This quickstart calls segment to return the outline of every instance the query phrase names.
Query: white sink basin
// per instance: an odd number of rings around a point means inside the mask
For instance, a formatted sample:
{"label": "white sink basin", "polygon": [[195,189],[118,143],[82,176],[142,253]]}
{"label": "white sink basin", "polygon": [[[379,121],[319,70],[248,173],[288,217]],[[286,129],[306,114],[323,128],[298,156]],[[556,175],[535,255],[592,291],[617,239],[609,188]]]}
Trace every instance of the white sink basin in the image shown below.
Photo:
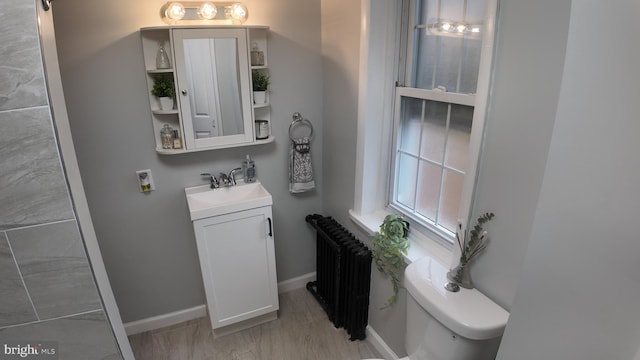
{"label": "white sink basin", "polygon": [[185,192],[190,213],[191,220],[195,220],[259,207],[272,205],[272,195],[264,188],[260,182],[246,183],[239,181],[237,185],[221,188],[211,189],[209,185],[204,185],[185,188]]}

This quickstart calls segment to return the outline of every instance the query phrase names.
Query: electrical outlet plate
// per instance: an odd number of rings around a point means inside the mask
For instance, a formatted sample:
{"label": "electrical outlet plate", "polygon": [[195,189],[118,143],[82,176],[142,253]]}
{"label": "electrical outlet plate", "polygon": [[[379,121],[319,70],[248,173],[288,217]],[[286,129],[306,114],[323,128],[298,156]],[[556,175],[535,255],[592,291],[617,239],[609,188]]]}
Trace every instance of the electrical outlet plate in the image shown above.
{"label": "electrical outlet plate", "polygon": [[149,169],[136,171],[136,175],[138,183],[139,191],[144,193],[149,192],[155,190],[155,186],[150,168]]}

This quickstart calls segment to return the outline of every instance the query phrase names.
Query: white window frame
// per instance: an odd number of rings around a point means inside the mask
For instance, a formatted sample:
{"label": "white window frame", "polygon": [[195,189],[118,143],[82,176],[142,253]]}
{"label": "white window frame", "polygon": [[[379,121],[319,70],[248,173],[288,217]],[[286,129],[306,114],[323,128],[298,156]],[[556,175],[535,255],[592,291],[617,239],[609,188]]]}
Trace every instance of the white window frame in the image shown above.
{"label": "white window frame", "polygon": [[[394,89],[398,72],[399,36],[401,29],[408,25],[397,20],[409,18],[405,14],[409,9],[401,6],[400,1],[361,0],[362,11],[360,53],[356,172],[354,206],[349,212],[353,221],[371,234],[376,231],[386,215],[394,211],[388,208],[388,191],[393,170],[393,133]],[[459,214],[464,226],[468,223],[473,203],[473,195],[477,175],[487,107],[493,52],[498,0],[488,0],[485,16],[480,68],[478,79],[473,123],[469,146],[470,152],[468,169],[464,184]],[[443,241],[443,237],[423,227],[413,225],[409,235],[412,244],[407,258],[409,262],[427,253],[449,263],[452,258],[452,250],[456,251],[451,242]],[[405,16],[399,16],[404,12]]]}
{"label": "white window frame", "polygon": [[[389,193],[389,203],[388,207],[402,214],[411,221],[413,226],[420,226],[420,231],[427,231],[438,237],[448,243],[453,243],[454,239],[454,234],[428,220],[424,219],[419,215],[414,215],[414,211],[399,204],[395,204],[391,199],[395,199],[397,195],[397,188],[392,184],[397,181],[398,173],[397,154],[398,148],[401,106],[402,97],[419,99],[453,105],[461,105],[473,107],[475,112],[475,95],[453,93],[424,89],[408,87],[396,87],[393,135],[391,170],[391,176],[395,178],[390,180]],[[469,181],[468,172],[464,172],[465,184]],[[463,218],[461,212],[459,211],[457,218]],[[475,183],[475,173],[472,173],[473,177],[473,183]],[[446,165],[436,165],[445,169]],[[472,153],[471,148],[469,156],[477,155]],[[461,197],[463,200],[464,193]]]}

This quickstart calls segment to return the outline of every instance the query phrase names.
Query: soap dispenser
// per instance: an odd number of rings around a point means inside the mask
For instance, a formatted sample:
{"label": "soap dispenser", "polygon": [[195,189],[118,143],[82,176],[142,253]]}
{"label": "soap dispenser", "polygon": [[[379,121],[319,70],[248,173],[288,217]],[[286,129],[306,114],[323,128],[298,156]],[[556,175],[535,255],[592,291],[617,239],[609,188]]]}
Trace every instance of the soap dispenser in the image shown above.
{"label": "soap dispenser", "polygon": [[253,160],[251,159],[249,153],[248,155],[247,153],[245,161],[244,159],[242,163],[242,169],[245,183],[250,183],[255,182],[256,178],[256,173],[255,164]]}

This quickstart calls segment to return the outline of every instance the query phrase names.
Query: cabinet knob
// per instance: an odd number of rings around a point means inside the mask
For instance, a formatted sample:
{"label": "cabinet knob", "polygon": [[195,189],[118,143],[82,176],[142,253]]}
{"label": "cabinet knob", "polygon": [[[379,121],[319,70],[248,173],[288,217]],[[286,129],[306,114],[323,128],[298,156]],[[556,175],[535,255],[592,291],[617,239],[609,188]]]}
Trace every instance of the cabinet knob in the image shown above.
{"label": "cabinet knob", "polygon": [[187,95],[187,90],[182,90],[181,93],[183,95]]}

